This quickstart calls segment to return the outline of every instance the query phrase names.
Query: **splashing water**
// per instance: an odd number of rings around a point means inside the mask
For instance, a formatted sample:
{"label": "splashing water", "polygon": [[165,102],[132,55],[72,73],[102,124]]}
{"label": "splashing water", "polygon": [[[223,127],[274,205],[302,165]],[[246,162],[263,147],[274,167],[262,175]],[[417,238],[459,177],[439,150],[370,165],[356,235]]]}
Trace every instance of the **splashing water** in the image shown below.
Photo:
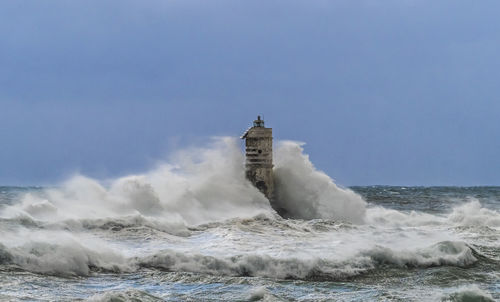
{"label": "splashing water", "polygon": [[[493,300],[499,298],[500,262],[500,215],[497,207],[500,190],[479,188],[465,193],[456,188],[430,189],[441,211],[421,210],[425,200],[419,200],[421,189],[374,187],[359,188],[358,192],[337,186],[329,176],[316,169],[304,152],[302,142],[280,141],[275,149],[276,208],[285,209],[287,220],[280,217],[264,196],[245,179],[244,160],[237,139],[217,138],[207,147],[181,150],[152,171],[102,182],[80,175],[75,176],[56,188],[28,189],[14,196],[9,190],[9,199],[0,200],[0,299],[11,300],[31,299],[59,300],[90,299],[94,301],[131,300],[185,300],[194,297],[199,300],[306,300],[413,300],[420,301],[463,300],[473,296]],[[438,194],[443,190],[456,195],[453,200]],[[41,282],[48,285],[45,290],[34,285]],[[76,281],[71,276],[85,276]]]}
{"label": "splashing water", "polygon": [[[253,217],[260,214],[271,216],[275,215],[267,199],[245,178],[242,154],[236,140],[229,138],[218,138],[209,148],[184,150],[174,155],[175,164],[162,164],[156,169],[145,174],[128,176],[114,180],[107,188],[97,181],[80,175],[75,176],[66,182],[59,188],[46,190],[43,198],[27,193],[20,206],[16,205],[6,211],[11,211],[11,215],[23,215],[36,220],[55,220],[93,218],[105,218],[132,215],[139,215],[167,222],[190,225],[236,218]],[[276,157],[277,201],[278,205],[286,210],[292,218],[311,219],[318,218],[343,220],[349,222],[360,223],[364,221],[366,204],[360,196],[348,189],[341,189],[323,172],[316,170],[303,151],[300,143],[288,141],[279,144]]]}
{"label": "splashing water", "polygon": [[339,188],[328,175],[315,169],[308,156],[303,153],[302,143],[290,141],[284,141],[279,144],[276,153],[276,167],[275,171],[277,195],[277,202],[278,207],[285,209],[288,215],[293,218],[312,219],[319,218],[340,220],[357,223],[363,223],[366,210],[366,202],[357,194],[350,190]]}

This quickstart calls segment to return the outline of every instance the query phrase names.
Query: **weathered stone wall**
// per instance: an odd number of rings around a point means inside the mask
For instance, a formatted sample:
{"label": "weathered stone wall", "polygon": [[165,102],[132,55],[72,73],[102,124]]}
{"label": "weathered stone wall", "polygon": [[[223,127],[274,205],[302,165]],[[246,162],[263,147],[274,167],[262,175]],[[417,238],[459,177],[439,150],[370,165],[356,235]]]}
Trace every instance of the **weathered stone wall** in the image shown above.
{"label": "weathered stone wall", "polygon": [[272,128],[254,127],[249,129],[246,135],[246,176],[269,200],[273,200],[274,189],[274,185],[272,169],[273,169],[272,150]]}

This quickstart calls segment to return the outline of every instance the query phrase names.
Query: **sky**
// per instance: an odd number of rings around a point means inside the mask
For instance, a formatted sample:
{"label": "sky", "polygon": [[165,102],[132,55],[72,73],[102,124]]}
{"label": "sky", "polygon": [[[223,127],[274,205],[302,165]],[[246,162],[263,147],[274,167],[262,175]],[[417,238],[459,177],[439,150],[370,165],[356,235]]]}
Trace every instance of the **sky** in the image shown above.
{"label": "sky", "polygon": [[173,152],[186,146],[203,145],[212,136],[240,136],[258,114],[264,115],[267,127],[272,127],[275,140],[295,140],[305,142],[305,151],[317,168],[326,172],[341,185],[500,185],[500,22],[498,1],[337,0],[279,1],[159,0],[137,1],[124,0],[46,1],[6,0],[0,2],[0,185],[49,185],[59,183],[76,172],[101,179],[146,171]]}

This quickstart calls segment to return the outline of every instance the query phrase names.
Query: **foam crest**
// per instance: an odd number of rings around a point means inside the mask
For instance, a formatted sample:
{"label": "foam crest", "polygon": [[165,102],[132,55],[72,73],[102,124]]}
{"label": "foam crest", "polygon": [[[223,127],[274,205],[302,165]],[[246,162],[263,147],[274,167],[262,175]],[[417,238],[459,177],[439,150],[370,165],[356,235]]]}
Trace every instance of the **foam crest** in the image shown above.
{"label": "foam crest", "polygon": [[276,183],[276,201],[277,207],[285,210],[287,216],[294,218],[311,219],[317,218],[328,219],[334,219],[356,223],[360,223],[364,222],[366,210],[366,202],[356,193],[348,189],[339,188],[328,175],[323,172],[316,169],[309,159],[308,155],[303,153],[303,143],[291,141],[283,141],[278,144],[275,157],[276,161],[275,175]]}
{"label": "foam crest", "polygon": [[[238,217],[245,218],[261,215],[274,216],[275,212],[271,207],[268,200],[245,178],[244,167],[244,158],[237,140],[233,138],[216,138],[205,148],[190,148],[179,151],[171,157],[170,163],[162,163],[155,169],[143,174],[126,176],[111,181],[106,185],[96,180],[77,174],[59,187],[24,195],[20,203],[7,206],[0,210],[0,217],[9,218],[24,216],[37,221],[57,221],[98,220],[130,216],[140,216],[147,220],[154,220],[156,225],[160,220],[169,225],[194,225]],[[275,156],[276,162],[275,174],[277,185],[277,206],[286,211],[288,217],[307,219],[322,218],[359,223],[364,221],[366,204],[359,195],[350,190],[340,188],[323,172],[316,170],[305,154],[300,143],[287,141],[279,143]]]}
{"label": "foam crest", "polygon": [[372,225],[381,225],[395,227],[400,227],[437,226],[446,223],[446,217],[416,211],[404,212],[377,206],[375,207],[367,208],[366,222]]}
{"label": "foam crest", "polygon": [[411,227],[428,226],[437,226],[441,225],[446,226],[474,226],[500,227],[500,213],[494,210],[484,208],[478,200],[469,198],[469,201],[460,205],[453,207],[450,213],[446,214],[437,215],[414,211],[405,212],[379,207],[372,207],[367,209],[366,222],[372,225],[382,225],[396,227],[400,227],[407,226]]}
{"label": "foam crest", "polygon": [[269,292],[264,286],[259,286],[261,287],[253,288],[250,292],[248,297],[248,301],[280,301],[282,300],[277,297],[276,297]]}
{"label": "foam crest", "polygon": [[[447,265],[465,267],[478,261],[473,250],[462,241],[433,241],[438,238],[424,234],[407,234],[409,238],[397,237],[395,241],[385,240],[367,226],[360,227],[354,234],[350,230],[331,233],[316,233],[309,228],[303,229],[308,224],[300,220],[298,225],[290,227],[285,224],[273,225],[271,220],[260,220],[262,228],[253,229],[256,233],[240,231],[246,227],[246,221],[228,225],[223,224],[218,227],[205,230],[200,236],[184,239],[178,238],[172,241],[168,238],[160,237],[153,237],[153,243],[142,242],[140,246],[124,251],[125,255],[116,251],[124,246],[108,239],[102,240],[87,232],[79,233],[54,230],[22,229],[17,232],[5,233],[1,240],[0,251],[0,265],[12,265],[31,272],[60,275],[88,275],[95,271],[135,271],[143,267],[179,272],[189,272],[215,275],[267,277],[281,279],[320,280],[336,280],[358,275],[383,266],[406,267],[426,267]],[[101,227],[112,229],[111,238],[117,239],[121,225],[110,224]],[[421,240],[424,237],[437,243],[423,248]],[[185,252],[195,250],[205,250],[206,254],[200,254]],[[142,234],[132,230],[134,238],[142,238]],[[294,236],[296,243],[290,242],[289,236]],[[369,231],[366,235],[362,230]]]}
{"label": "foam crest", "polygon": [[447,295],[442,298],[442,301],[465,302],[491,302],[495,301],[491,295],[477,286],[478,285],[468,285],[470,286],[459,287],[454,293]]}
{"label": "foam crest", "polygon": [[384,264],[388,264],[400,267],[422,267],[441,266],[446,265],[464,267],[474,263],[478,260],[474,255],[472,249],[463,242],[449,241],[443,241],[426,248],[415,250],[417,251],[405,250],[395,251],[388,248],[377,246],[370,250],[360,253],[363,255],[369,257],[379,265]]}
{"label": "foam crest", "polygon": [[232,138],[219,138],[212,141],[209,147],[183,150],[171,157],[174,164],[160,164],[156,169],[144,174],[127,176],[114,180],[107,186],[93,179],[79,175],[73,177],[55,189],[47,189],[41,194],[30,193],[25,195],[21,202],[4,208],[0,213],[1,218],[10,218],[24,216],[43,221],[53,221],[103,219],[138,215],[157,222],[161,220],[168,224],[181,224],[192,225],[214,221],[219,221],[235,217],[252,217],[259,214],[274,215],[268,200],[244,177],[244,160],[238,142]]}
{"label": "foam crest", "polygon": [[460,206],[454,208],[452,212],[447,219],[450,223],[462,226],[481,226],[496,227],[500,227],[500,214],[496,211],[485,208],[481,206],[480,202],[476,199],[470,199],[472,200]]}
{"label": "foam crest", "polygon": [[472,249],[462,242],[443,241],[423,249],[409,250],[395,250],[379,246],[356,253],[346,259],[314,258],[277,258],[262,254],[250,254],[238,255],[227,258],[197,254],[188,254],[172,250],[165,250],[137,260],[139,266],[179,272],[191,272],[216,275],[263,277],[282,279],[317,280],[338,280],[362,274],[388,265],[395,267],[417,267],[452,266],[465,267],[479,261],[474,257]]}
{"label": "foam crest", "polygon": [[38,273],[68,276],[72,275],[87,276],[90,274],[92,269],[116,272],[127,271],[131,271],[131,266],[127,263],[125,258],[109,250],[102,249],[98,252],[83,246],[79,243],[75,241],[69,241],[62,243],[53,243],[37,241],[34,241],[10,248],[0,243],[0,265],[13,265],[27,271]]}

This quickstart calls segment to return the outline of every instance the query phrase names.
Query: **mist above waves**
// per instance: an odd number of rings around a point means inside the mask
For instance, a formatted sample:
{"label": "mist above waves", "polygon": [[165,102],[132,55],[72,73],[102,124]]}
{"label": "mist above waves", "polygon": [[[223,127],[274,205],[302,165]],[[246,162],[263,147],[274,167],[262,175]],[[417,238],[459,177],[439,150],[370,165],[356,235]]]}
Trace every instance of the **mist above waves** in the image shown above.
{"label": "mist above waves", "polygon": [[[35,220],[54,221],[69,219],[96,219],[137,215],[167,222],[171,224],[193,225],[239,217],[253,217],[260,214],[270,216],[277,215],[266,198],[245,177],[244,158],[238,140],[233,137],[214,138],[208,146],[187,148],[176,152],[168,162],[161,163],[154,169],[143,174],[129,175],[108,181],[106,185],[102,182],[82,175],[75,175],[56,188],[43,190],[43,194],[29,193],[25,195],[20,203],[3,210],[3,216],[24,215]],[[286,210],[291,218],[308,219],[318,218],[339,220],[361,224],[365,219],[366,203],[359,195],[350,190],[338,187],[329,176],[315,168],[304,151],[301,143],[291,141],[277,142],[274,156],[276,165],[275,172],[278,205]]]}

